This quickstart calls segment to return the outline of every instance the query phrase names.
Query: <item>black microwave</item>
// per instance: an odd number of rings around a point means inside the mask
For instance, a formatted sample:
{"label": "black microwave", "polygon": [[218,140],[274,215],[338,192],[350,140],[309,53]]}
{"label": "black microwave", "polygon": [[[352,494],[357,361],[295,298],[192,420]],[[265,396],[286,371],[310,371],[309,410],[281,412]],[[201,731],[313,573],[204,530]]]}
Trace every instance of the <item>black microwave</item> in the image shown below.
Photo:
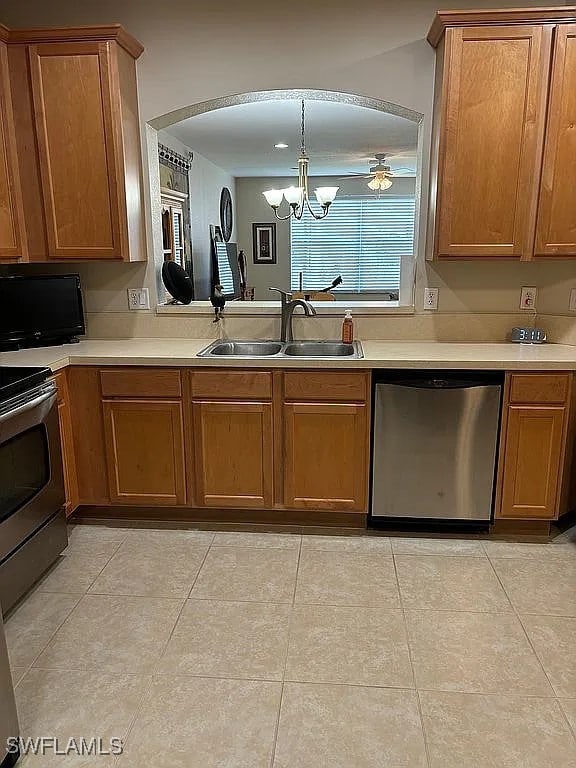
{"label": "black microwave", "polygon": [[53,345],[78,341],[78,336],[85,334],[85,325],[82,294],[79,274],[38,276],[9,276],[0,278],[0,347],[5,350],[23,347]]}

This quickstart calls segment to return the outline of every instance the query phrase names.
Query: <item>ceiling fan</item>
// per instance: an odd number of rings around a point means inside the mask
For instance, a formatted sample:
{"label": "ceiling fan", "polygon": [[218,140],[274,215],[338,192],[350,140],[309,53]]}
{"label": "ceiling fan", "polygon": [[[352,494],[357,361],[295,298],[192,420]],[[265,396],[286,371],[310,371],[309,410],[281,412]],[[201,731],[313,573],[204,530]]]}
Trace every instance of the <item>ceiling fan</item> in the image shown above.
{"label": "ceiling fan", "polygon": [[389,153],[376,153],[374,158],[368,162],[375,164],[370,166],[368,174],[349,174],[341,179],[369,179],[368,187],[375,191],[381,191],[391,187],[394,178],[401,176],[403,177],[414,176],[414,170],[409,168],[399,168],[392,170],[390,165],[386,165],[386,158],[393,156]]}

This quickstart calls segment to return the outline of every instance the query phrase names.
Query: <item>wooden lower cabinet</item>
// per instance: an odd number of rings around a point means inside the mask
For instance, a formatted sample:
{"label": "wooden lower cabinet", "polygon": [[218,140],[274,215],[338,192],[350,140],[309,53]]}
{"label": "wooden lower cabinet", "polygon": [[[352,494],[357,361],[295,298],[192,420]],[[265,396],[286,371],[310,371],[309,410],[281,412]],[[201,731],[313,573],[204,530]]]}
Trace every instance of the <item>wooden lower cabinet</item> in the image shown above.
{"label": "wooden lower cabinet", "polygon": [[273,427],[272,404],[262,402],[214,401],[194,401],[193,406],[195,470],[195,493],[197,506],[269,508],[273,507]]}
{"label": "wooden lower cabinet", "polygon": [[56,373],[55,379],[58,390],[58,413],[60,430],[66,502],[65,504],[66,516],[70,516],[79,504],[77,475],[72,420],[66,372]]}
{"label": "wooden lower cabinet", "polygon": [[185,463],[182,404],[180,400],[116,400],[103,400],[103,413],[110,502],[121,504],[162,505],[182,505],[186,503]]}
{"label": "wooden lower cabinet", "polygon": [[562,460],[564,450],[566,409],[562,406],[550,406],[510,405],[508,414],[504,454],[502,498],[500,517],[534,519],[552,519],[557,518]]}
{"label": "wooden lower cabinet", "polygon": [[[249,371],[160,369],[71,367],[66,377],[59,375],[60,399],[59,403],[69,511],[77,505],[187,506],[215,510],[228,508],[250,510],[299,510],[367,513],[370,445],[370,374],[365,371]],[[499,521],[550,521],[576,506],[575,468],[576,416],[576,389],[571,371],[507,373],[506,377],[500,445],[495,517]]]}
{"label": "wooden lower cabinet", "polygon": [[307,403],[284,403],[284,501],[286,507],[357,511],[366,512],[369,437],[367,419],[367,405],[357,403]]}

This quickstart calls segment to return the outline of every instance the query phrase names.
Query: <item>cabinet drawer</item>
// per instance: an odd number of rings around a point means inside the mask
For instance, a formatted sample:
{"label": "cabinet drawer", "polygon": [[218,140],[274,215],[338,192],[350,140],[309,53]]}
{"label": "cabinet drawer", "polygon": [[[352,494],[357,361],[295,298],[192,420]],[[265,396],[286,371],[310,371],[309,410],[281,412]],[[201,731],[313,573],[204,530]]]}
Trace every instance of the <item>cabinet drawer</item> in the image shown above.
{"label": "cabinet drawer", "polygon": [[181,396],[181,384],[180,371],[175,369],[159,369],[147,367],[146,368],[116,369],[104,369],[100,371],[101,390],[104,397],[149,397],[172,398]]}
{"label": "cabinet drawer", "polygon": [[367,401],[368,381],[366,373],[352,373],[305,371],[285,372],[284,377],[284,396],[286,400],[304,401],[308,400],[317,401]]}
{"label": "cabinet drawer", "polygon": [[511,378],[510,397],[510,403],[555,403],[562,404],[566,402],[569,396],[570,378],[571,374],[535,374],[513,374]]}
{"label": "cabinet drawer", "polygon": [[220,399],[270,399],[272,395],[272,380],[271,373],[266,371],[219,370],[191,371],[191,392],[193,398]]}

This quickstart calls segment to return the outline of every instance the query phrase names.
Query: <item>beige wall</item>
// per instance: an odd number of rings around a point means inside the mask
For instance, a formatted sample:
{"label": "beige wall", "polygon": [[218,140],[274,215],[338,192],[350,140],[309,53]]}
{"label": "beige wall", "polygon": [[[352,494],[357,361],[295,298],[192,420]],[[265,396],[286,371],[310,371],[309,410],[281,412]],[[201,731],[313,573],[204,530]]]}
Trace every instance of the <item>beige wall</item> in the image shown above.
{"label": "beige wall", "polygon": [[[255,299],[267,301],[277,299],[278,295],[268,291],[268,286],[275,286],[286,290],[290,289],[290,232],[288,222],[276,221],[273,212],[262,194],[263,190],[288,187],[287,181],[274,178],[240,178],[236,178],[237,201],[238,246],[244,250],[247,262],[247,285],[255,287]],[[276,242],[277,264],[255,265],[253,260],[252,223],[276,223]],[[292,178],[290,184],[295,183]]]}
{"label": "beige wall", "polygon": [[[31,0],[1,4],[1,21],[14,26],[62,25],[122,22],[147,48],[138,63],[139,99],[143,121],[204,100],[248,91],[284,88],[316,88],[360,94],[401,104],[424,114],[424,181],[427,177],[433,84],[434,52],[424,39],[436,9],[451,4],[430,0],[407,0],[403,2],[360,0],[352,4],[347,0],[295,0],[288,6],[263,0],[221,4],[174,0],[168,5],[152,0],[101,0],[97,3],[85,3],[74,0]],[[418,265],[416,304],[421,312],[423,286],[440,286],[440,313],[515,313],[521,285],[536,285],[540,288],[539,310],[560,315],[567,312],[570,287],[576,287],[575,262],[542,264],[505,263]],[[154,267],[91,264],[78,267],[86,288],[88,308],[92,311],[124,312],[126,307],[125,287],[144,284],[155,287]],[[129,325],[122,318],[88,318],[91,331],[97,335],[104,326],[115,328],[118,335],[158,327],[153,333],[171,332],[164,318],[137,319],[130,316]],[[543,4],[537,0],[458,0],[457,7],[534,6]],[[415,326],[399,317],[407,336]]]}
{"label": "beige wall", "polygon": [[[195,296],[197,300],[205,300],[209,298],[211,282],[211,260],[210,225],[220,225],[220,196],[223,187],[227,187],[230,191],[234,206],[236,194],[234,177],[199,154],[194,152],[194,158],[190,171],[190,193],[192,240],[192,251],[194,272]],[[231,239],[233,243],[236,238],[236,225],[234,223]]]}

